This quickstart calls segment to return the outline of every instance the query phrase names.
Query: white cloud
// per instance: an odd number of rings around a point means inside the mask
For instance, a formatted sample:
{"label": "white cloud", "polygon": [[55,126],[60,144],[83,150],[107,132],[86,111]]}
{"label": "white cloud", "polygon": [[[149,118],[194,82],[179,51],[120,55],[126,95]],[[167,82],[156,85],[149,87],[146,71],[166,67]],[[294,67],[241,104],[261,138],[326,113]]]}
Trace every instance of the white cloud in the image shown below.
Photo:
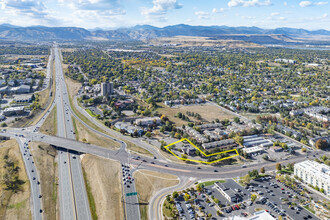
{"label": "white cloud", "polygon": [[275,12],[274,12],[270,14],[272,15],[270,16],[276,16],[280,14],[281,13]]}
{"label": "white cloud", "polygon": [[177,2],[177,0],[153,0],[153,7],[151,8],[142,8],[142,15],[149,16],[156,15],[161,15],[165,14],[170,10],[178,9],[182,8],[182,5]]}
{"label": "white cloud", "polygon": [[313,3],[310,1],[302,1],[298,4],[302,7],[307,7],[312,5]]}
{"label": "white cloud", "polygon": [[242,19],[255,19],[257,17],[251,16],[241,16]]}
{"label": "white cloud", "polygon": [[288,5],[287,2],[284,2],[283,5],[286,6]]}
{"label": "white cloud", "polygon": [[197,15],[198,19],[209,19],[210,17],[208,12],[202,11],[198,11],[194,13],[196,14],[194,15]]}
{"label": "white cloud", "polygon": [[222,13],[226,11],[227,9],[226,8],[222,8],[216,9],[218,8],[213,8],[212,13]]}
{"label": "white cloud", "polygon": [[316,2],[315,5],[319,6],[326,5],[329,3],[324,1],[322,2]]}
{"label": "white cloud", "polygon": [[324,1],[316,2],[306,1],[302,1],[298,4],[302,7],[317,6],[327,5],[329,3]]}
{"label": "white cloud", "polygon": [[231,7],[243,6],[244,7],[261,6],[267,6],[271,5],[271,4],[270,0],[266,0],[262,1],[258,0],[231,0],[228,2],[228,6]]}
{"label": "white cloud", "polygon": [[12,22],[11,23],[22,25],[24,26],[33,24],[44,25],[54,25],[58,24],[58,19],[51,15],[51,11],[49,11],[42,1],[32,0],[0,0],[1,10],[4,12],[1,16],[5,17],[5,15],[9,15],[8,16]]}

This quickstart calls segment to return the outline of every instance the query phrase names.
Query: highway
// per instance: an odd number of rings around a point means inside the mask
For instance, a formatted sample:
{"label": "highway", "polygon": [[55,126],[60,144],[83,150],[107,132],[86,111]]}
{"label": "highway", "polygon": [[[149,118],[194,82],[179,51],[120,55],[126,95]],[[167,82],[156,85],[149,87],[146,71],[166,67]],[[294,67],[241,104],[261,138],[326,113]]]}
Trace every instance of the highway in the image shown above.
{"label": "highway", "polygon": [[[105,133],[98,131],[90,127],[75,114],[70,107],[68,94],[64,78],[60,57],[59,49],[55,46],[53,50],[54,54],[56,74],[56,85],[55,100],[52,104],[49,110],[35,126],[22,129],[9,128],[2,131],[0,135],[15,138],[19,141],[21,152],[28,153],[28,149],[25,149],[23,141],[38,141],[50,144],[54,146],[58,149],[59,188],[60,208],[60,219],[91,219],[91,214],[84,182],[79,154],[82,153],[90,154],[118,161],[131,167],[130,174],[139,169],[145,169],[165,173],[172,174],[180,177],[180,183],[176,186],[160,191],[153,197],[149,212],[151,219],[160,217],[155,212],[159,213],[159,205],[162,197],[166,192],[185,187],[187,182],[195,181],[200,179],[231,178],[244,175],[249,171],[263,167],[268,171],[275,169],[275,163],[280,163],[284,164],[306,160],[304,155],[296,156],[287,160],[273,162],[269,161],[265,161],[255,164],[250,164],[243,168],[239,165],[224,166],[220,167],[206,166],[201,166],[200,170],[195,166],[171,162],[161,154],[159,149],[146,143],[138,142],[111,130],[95,119],[91,117],[81,108],[77,104],[75,99],[74,101],[75,107],[83,114],[99,127],[103,129]],[[113,150],[89,144],[76,141],[71,117],[73,116],[89,129],[98,134],[112,139],[121,144],[120,150]],[[24,161],[31,184],[31,195],[33,203],[33,213],[34,219],[43,219],[40,212],[42,204],[39,197],[40,193],[40,186],[37,181],[33,182],[33,176],[38,180],[38,176],[31,157],[24,155]],[[37,128],[43,123],[51,110],[56,104],[57,108],[57,114],[58,136],[53,136],[42,134],[37,132]],[[140,213],[138,203],[139,201],[137,196],[124,197],[126,219],[140,219]],[[157,159],[155,159],[145,156],[140,156],[140,159],[133,159],[132,155],[126,150],[126,143],[118,139],[117,137],[134,143],[150,151]],[[136,192],[135,181],[128,187],[123,185],[123,194]],[[319,152],[319,156],[327,153]],[[107,134],[108,133],[116,137],[113,137]]]}
{"label": "highway", "polygon": [[16,137],[16,139],[19,145],[23,160],[25,165],[25,169],[28,177],[30,181],[31,194],[30,196],[32,203],[32,207],[31,207],[33,219],[37,220],[41,220],[42,218],[42,200],[40,184],[39,177],[38,173],[28,146],[28,143],[25,138],[20,138]]}
{"label": "highway", "polygon": [[[60,149],[59,154],[58,161],[60,193],[60,211],[61,219],[91,219],[91,215],[82,171],[80,158],[78,153],[74,151],[69,151]],[[56,90],[55,94],[57,110],[57,114],[58,136],[70,139],[75,140],[75,136],[71,116],[69,109],[69,99],[65,82],[60,58],[59,49],[55,45],[54,49],[56,76]]]}

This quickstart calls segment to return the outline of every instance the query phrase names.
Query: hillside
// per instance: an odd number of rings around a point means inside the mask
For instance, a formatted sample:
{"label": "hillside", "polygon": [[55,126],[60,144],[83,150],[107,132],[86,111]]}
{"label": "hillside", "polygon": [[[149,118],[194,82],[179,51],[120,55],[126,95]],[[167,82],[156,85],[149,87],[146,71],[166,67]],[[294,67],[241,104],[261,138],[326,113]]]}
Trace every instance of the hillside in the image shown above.
{"label": "hillside", "polygon": [[129,28],[121,28],[114,30],[105,30],[99,29],[90,31],[83,28],[73,27],[46,27],[42,26],[20,27],[7,24],[0,25],[0,39],[21,40],[40,40],[44,41],[61,40],[143,40],[147,40],[164,37],[171,37],[183,35],[185,36],[206,37],[216,40],[234,40],[245,41],[260,44],[295,44],[299,43],[320,44],[330,44],[330,31],[322,30],[311,31],[303,29],[287,28],[263,29],[256,27],[238,27],[216,26],[191,26],[182,24],[178,25],[168,26],[161,28],[148,25],[139,25]]}

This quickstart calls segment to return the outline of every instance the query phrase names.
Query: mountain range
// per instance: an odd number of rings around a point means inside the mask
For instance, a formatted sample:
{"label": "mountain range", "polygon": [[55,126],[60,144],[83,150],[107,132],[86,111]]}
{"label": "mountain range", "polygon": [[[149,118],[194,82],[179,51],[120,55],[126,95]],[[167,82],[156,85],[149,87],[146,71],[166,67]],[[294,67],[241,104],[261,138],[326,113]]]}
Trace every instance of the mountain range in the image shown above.
{"label": "mountain range", "polygon": [[288,28],[264,29],[256,27],[239,27],[217,26],[192,26],[183,24],[168,26],[161,28],[148,25],[139,25],[129,28],[120,28],[113,30],[104,30],[99,28],[92,30],[76,27],[53,27],[39,26],[21,27],[8,24],[2,24],[0,27],[0,39],[13,40],[30,40],[37,41],[66,40],[148,40],[161,37],[171,37],[180,35],[189,36],[193,36],[208,37],[212,39],[223,39],[242,40],[257,43],[278,43],[289,42],[295,39],[311,39],[315,40],[326,39],[326,42],[329,42],[330,36],[330,31],[324,29],[312,31],[304,29]]}

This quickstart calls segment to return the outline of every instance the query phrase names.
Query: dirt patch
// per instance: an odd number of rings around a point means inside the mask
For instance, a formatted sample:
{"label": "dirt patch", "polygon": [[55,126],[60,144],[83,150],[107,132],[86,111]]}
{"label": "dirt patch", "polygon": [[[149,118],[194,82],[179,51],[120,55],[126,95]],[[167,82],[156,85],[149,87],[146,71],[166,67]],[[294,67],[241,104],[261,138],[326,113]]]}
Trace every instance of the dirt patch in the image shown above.
{"label": "dirt patch", "polygon": [[235,117],[234,116],[226,112],[215,106],[207,104],[199,105],[186,106],[182,106],[177,108],[172,108],[168,107],[162,103],[157,103],[157,105],[161,107],[156,110],[161,114],[164,114],[173,122],[178,126],[183,126],[181,125],[189,123],[176,117],[174,117],[179,111],[189,117],[190,120],[194,122],[199,121],[193,117],[187,115],[186,113],[187,111],[197,113],[201,115],[202,119],[201,121],[210,122],[214,121],[217,119],[221,120],[228,119],[232,119]]}
{"label": "dirt patch", "polygon": [[54,137],[57,133],[57,111],[56,106],[55,106],[48,116],[43,124],[40,128],[40,132],[50,135],[54,135]]}
{"label": "dirt patch", "polygon": [[39,175],[41,186],[41,193],[43,196],[42,203],[43,201],[44,218],[48,220],[54,219],[59,219],[57,192],[58,187],[57,166],[55,161],[56,151],[54,148],[47,144],[42,143],[38,142],[33,142],[29,144],[35,163]]}
{"label": "dirt patch", "polygon": [[93,132],[87,128],[79,121],[73,117],[72,118],[72,119],[76,135],[76,139],[79,141],[84,142],[103,147],[112,149],[116,149],[120,148],[120,144],[108,138],[106,138]]}
{"label": "dirt patch", "polygon": [[[136,187],[137,191],[139,194],[140,198],[139,202],[142,203],[149,203],[150,201],[151,196],[160,190],[171,186],[178,185],[179,181],[177,177],[173,175],[155,172],[153,171],[144,170],[140,171],[135,171],[134,176],[136,183]],[[140,209],[141,217],[142,220],[147,220],[148,218],[148,205],[140,205]]]}
{"label": "dirt patch", "polygon": [[[27,220],[32,218],[30,208],[30,184],[26,173],[24,164],[21,155],[18,144],[15,140],[8,140],[0,144],[0,172],[1,176],[0,193],[0,219],[18,219]],[[6,155],[20,168],[18,171],[18,178],[26,183],[21,185],[21,189],[16,193],[11,192],[13,191],[6,190],[6,187],[3,183],[3,176],[6,171],[4,167],[5,162],[4,157]]]}
{"label": "dirt patch", "polygon": [[121,180],[121,168],[120,163],[110,160],[98,157],[91,155],[85,155],[82,160],[82,166],[86,174],[87,179],[91,188],[91,191],[95,202],[98,219],[123,219],[124,215],[124,212],[121,200],[122,195]]}

